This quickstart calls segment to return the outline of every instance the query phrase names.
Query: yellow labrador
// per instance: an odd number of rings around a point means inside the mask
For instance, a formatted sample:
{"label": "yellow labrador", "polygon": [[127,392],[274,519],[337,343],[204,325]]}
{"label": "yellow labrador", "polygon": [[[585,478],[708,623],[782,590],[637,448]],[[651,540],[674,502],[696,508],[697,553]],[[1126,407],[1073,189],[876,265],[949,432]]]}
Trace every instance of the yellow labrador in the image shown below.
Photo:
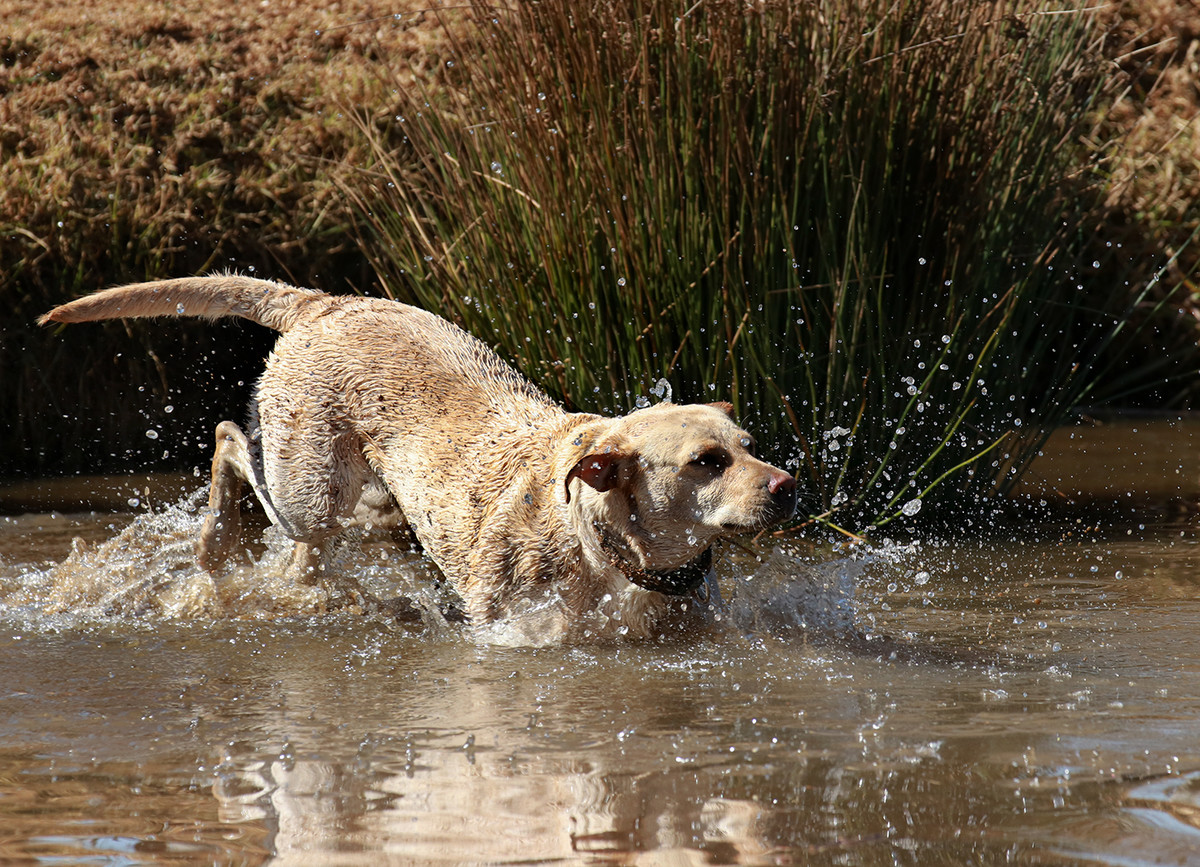
{"label": "yellow labrador", "polygon": [[712,542],[720,537],[759,529],[792,516],[797,501],[793,476],[754,457],[752,438],[732,421],[729,404],[658,405],[618,418],[565,412],[479,341],[431,312],[387,300],[329,294],[236,275],[160,281],[108,289],[57,307],[38,321],[72,322],[147,316],[241,316],[281,332],[253,399],[248,434],[228,420],[218,424],[209,506],[197,548],[199,562],[217,578],[238,547],[242,485],[248,482],[271,521],[297,544],[292,567],[297,578],[311,583],[322,570],[322,551],[353,526],[409,528],[458,594],[472,623],[487,623],[536,606],[556,612],[562,633],[571,633],[572,621],[589,616],[634,634],[656,634],[675,597],[691,596],[709,578]]}

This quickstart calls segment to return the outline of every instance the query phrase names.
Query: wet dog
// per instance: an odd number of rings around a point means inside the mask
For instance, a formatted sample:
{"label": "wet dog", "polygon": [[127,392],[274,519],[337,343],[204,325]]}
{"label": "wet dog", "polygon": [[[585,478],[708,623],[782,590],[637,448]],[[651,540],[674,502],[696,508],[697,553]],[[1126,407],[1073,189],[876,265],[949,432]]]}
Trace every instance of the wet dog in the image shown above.
{"label": "wet dog", "polygon": [[296,543],[290,571],[302,582],[319,581],[330,546],[359,526],[410,530],[456,591],[471,622],[482,625],[534,607],[554,613],[552,629],[570,635],[577,620],[590,618],[635,635],[654,635],[672,609],[671,598],[688,598],[710,580],[711,546],[720,537],[761,529],[792,516],[797,501],[793,476],[755,457],[751,436],[734,423],[729,404],[657,405],[617,418],[567,413],[480,342],[449,322],[422,309],[379,298],[345,297],[234,275],[151,282],[105,290],[58,307],[40,318],[41,323],[158,316],[244,317],[281,332],[253,398],[248,434],[228,420],[218,424],[208,512],[197,545],[198,562],[218,580],[240,545],[240,499],[247,482],[271,521]]}

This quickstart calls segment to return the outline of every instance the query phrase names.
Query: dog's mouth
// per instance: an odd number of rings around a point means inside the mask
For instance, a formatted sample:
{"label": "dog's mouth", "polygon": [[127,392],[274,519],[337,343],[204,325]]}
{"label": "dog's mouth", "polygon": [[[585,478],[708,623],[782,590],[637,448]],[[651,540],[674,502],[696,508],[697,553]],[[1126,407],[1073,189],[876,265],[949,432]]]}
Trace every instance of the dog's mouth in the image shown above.
{"label": "dog's mouth", "polygon": [[789,495],[784,495],[773,499],[760,508],[753,517],[746,521],[726,521],[721,524],[722,531],[729,533],[757,532],[789,519],[796,513],[797,499],[793,490]]}

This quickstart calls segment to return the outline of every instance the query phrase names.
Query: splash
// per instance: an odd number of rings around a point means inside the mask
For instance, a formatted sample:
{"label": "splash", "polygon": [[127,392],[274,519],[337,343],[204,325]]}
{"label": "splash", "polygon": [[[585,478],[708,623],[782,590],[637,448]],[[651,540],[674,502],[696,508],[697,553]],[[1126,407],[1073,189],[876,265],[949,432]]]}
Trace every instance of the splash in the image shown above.
{"label": "splash", "polygon": [[141,616],[152,615],[186,617],[214,616],[219,608],[211,579],[197,568],[192,546],[202,519],[198,508],[203,492],[198,491],[162,511],[141,515],[116,535],[97,545],[76,537],[65,560],[44,570],[28,569],[21,574],[18,587],[2,601],[8,607],[51,615],[68,614],[82,616]]}
{"label": "splash", "polygon": [[263,619],[309,615],[379,601],[378,612],[422,622],[443,631],[452,631],[442,611],[453,606],[438,588],[436,569],[416,553],[366,539],[347,542],[331,553],[326,569],[330,575],[354,575],[363,593],[351,598],[335,582],[301,585],[286,575],[294,544],[275,527],[268,527],[246,552],[245,560],[216,581],[196,563],[194,547],[205,513],[206,490],[200,489],[161,510],[141,514],[119,532],[99,544],[76,537],[66,558],[45,568],[21,566],[0,587],[0,612],[37,617],[168,619],[173,620],[226,618]]}
{"label": "splash", "polygon": [[349,610],[424,629],[429,636],[507,646],[608,642],[696,634],[698,629],[715,638],[727,633],[834,642],[858,637],[874,626],[870,609],[859,596],[871,569],[896,558],[879,552],[823,556],[782,543],[752,555],[732,545],[718,557],[719,588],[714,580],[706,584],[703,593],[678,603],[684,607],[650,635],[637,631],[640,594],[605,596],[595,612],[569,614],[559,598],[530,600],[502,622],[464,628],[453,593],[446,588],[436,567],[416,550],[396,546],[392,539],[378,536],[348,540],[329,552],[326,574],[349,579],[301,586],[287,576],[294,544],[275,527],[268,527],[249,545],[242,562],[216,580],[196,564],[194,545],[206,512],[204,490],[196,490],[168,507],[140,514],[124,527],[97,543],[75,538],[66,557],[47,566],[5,564],[0,580],[0,615],[21,615],[32,618],[171,620],[239,619],[260,620],[318,615]]}
{"label": "splash", "polygon": [[722,579],[728,599],[724,606],[723,619],[733,628],[752,634],[768,633],[781,637],[793,637],[799,634],[837,639],[857,634],[857,590],[866,567],[863,559],[842,557],[821,561],[815,561],[786,545],[779,545],[766,554],[754,568],[747,569],[735,560],[735,573]]}

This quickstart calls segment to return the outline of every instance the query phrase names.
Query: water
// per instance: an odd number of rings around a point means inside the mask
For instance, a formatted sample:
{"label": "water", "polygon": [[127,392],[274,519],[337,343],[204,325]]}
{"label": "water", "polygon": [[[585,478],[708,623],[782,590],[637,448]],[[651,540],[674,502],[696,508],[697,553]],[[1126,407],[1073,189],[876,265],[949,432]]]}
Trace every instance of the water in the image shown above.
{"label": "water", "polygon": [[200,487],[191,477],[158,494],[138,479],[109,495],[123,512],[30,512],[0,519],[0,862],[90,863],[522,864],[1200,864],[1200,542],[1192,500],[1199,486],[1193,423],[1140,422],[1062,435],[1025,490],[1027,498],[1071,500],[1050,522],[1017,521],[987,537],[884,544],[870,550],[781,543],[753,555],[736,547],[723,555],[724,619],[709,633],[644,644],[535,648],[488,645],[442,619],[422,561],[373,541],[348,561],[372,591],[412,596],[425,616],[404,621],[346,611],[320,612],[321,600],[269,586],[282,547],[270,539],[255,546],[235,600],[218,603],[188,558],[200,500],[175,494]]}

